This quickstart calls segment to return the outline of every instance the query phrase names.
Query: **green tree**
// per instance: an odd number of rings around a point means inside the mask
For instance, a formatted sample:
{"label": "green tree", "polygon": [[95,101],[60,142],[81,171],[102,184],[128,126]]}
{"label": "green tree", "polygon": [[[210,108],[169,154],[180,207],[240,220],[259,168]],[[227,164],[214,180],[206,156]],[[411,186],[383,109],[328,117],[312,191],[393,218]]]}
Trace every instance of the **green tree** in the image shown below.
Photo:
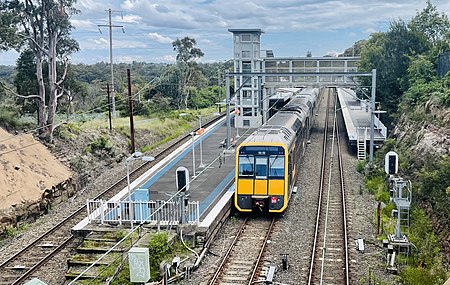
{"label": "green tree", "polygon": [[[38,90],[37,94],[26,95],[16,94],[17,96],[30,99],[37,98],[38,102],[38,110],[37,117],[40,133],[49,140],[52,140],[54,125],[54,118],[56,113],[58,98],[64,94],[64,89],[61,85],[66,77],[68,59],[67,56],[78,49],[78,43],[69,37],[72,27],[70,23],[70,16],[78,12],[73,7],[76,0],[43,0],[39,1],[25,0],[5,0],[0,3],[0,23],[2,23],[2,29],[0,29],[0,35],[1,49],[5,50],[14,48],[19,49],[26,47],[34,53],[35,59],[35,63],[36,77],[38,85]],[[44,63],[48,66],[48,84],[49,88],[48,105],[46,109],[46,91],[43,70]],[[64,62],[63,67],[63,71],[58,74],[58,62]],[[44,113],[47,108],[47,114]]]}
{"label": "green tree", "polygon": [[[26,96],[38,93],[38,84],[37,79],[35,73],[35,69],[36,63],[34,57],[34,53],[30,50],[26,48],[20,55],[16,62],[16,67],[17,73],[14,79],[14,85],[17,91],[17,93]],[[17,102],[21,105],[22,112],[27,113],[34,113],[37,109],[38,103],[38,99],[36,98],[29,100],[22,98],[17,98]]]}
{"label": "green tree", "polygon": [[196,60],[197,60],[205,55],[199,48],[195,47],[196,43],[195,39],[187,37],[182,38],[184,39],[179,39],[175,40],[172,44],[173,48],[177,53],[176,60],[177,58],[177,65],[179,69],[181,74],[180,91],[180,98],[176,101],[179,109],[182,103],[186,109],[188,107],[188,103],[190,92],[189,86],[190,86],[195,77],[201,76]]}
{"label": "green tree", "polygon": [[417,30],[424,34],[429,43],[434,47],[434,55],[441,53],[449,49],[450,37],[450,23],[447,15],[443,13],[439,13],[436,7],[428,0],[427,5],[421,12],[417,12],[416,16],[411,19],[409,26],[412,30]]}
{"label": "green tree", "polygon": [[366,40],[360,40],[356,42],[355,42],[352,47],[348,48],[343,52],[342,56],[350,57],[353,56],[360,56],[362,47],[363,47],[366,42]]}
{"label": "green tree", "polygon": [[81,104],[77,104],[86,98],[88,91],[88,84],[84,83],[80,81],[76,78],[76,74],[73,69],[71,64],[68,68],[66,79],[61,85],[61,89],[64,90],[63,95],[60,99],[58,109],[63,109],[66,113],[67,117],[74,113],[75,110],[80,110],[76,107],[81,107]]}
{"label": "green tree", "polygon": [[[382,107],[392,117],[396,112],[403,93],[409,86],[406,74],[410,58],[415,55],[424,53],[429,50],[430,46],[426,40],[422,33],[409,29],[406,23],[402,21],[395,21],[390,24],[389,30],[385,33],[378,33],[372,34],[361,52],[361,59],[359,67],[361,71],[369,71],[372,69],[377,69],[377,100],[381,101]],[[365,85],[370,83],[363,79]]]}
{"label": "green tree", "polygon": [[181,86],[181,82],[182,74],[181,70],[175,65],[171,65],[164,71],[155,87],[147,92],[145,98],[148,100],[153,98],[157,94],[165,98],[164,102],[169,101],[170,105],[176,107],[180,110],[180,98],[182,98],[180,86]]}

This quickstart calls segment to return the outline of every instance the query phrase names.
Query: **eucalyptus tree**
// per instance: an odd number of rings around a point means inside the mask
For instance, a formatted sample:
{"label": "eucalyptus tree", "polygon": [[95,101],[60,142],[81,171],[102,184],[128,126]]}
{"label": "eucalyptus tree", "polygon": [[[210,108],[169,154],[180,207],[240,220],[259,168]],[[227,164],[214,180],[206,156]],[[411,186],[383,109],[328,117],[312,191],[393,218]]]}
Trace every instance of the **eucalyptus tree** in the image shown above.
{"label": "eucalyptus tree", "polygon": [[439,13],[436,7],[428,0],[425,8],[421,11],[416,13],[416,14],[411,20],[409,24],[410,29],[418,31],[424,34],[424,35],[433,48],[433,56],[446,51],[450,48],[450,22],[447,15],[444,13]]}
{"label": "eucalyptus tree", "polygon": [[204,56],[204,54],[200,48],[195,47],[196,43],[195,39],[187,37],[182,38],[184,39],[177,39],[172,43],[173,49],[177,52],[176,61],[181,73],[181,81],[179,86],[180,92],[180,96],[177,102],[178,108],[180,108],[182,102],[185,108],[188,108],[188,103],[190,92],[189,88],[194,79],[201,76],[198,65],[196,61],[197,60]]}
{"label": "eucalyptus tree", "polygon": [[[37,116],[39,131],[41,135],[51,141],[55,124],[54,120],[59,97],[65,93],[62,84],[66,78],[68,63],[68,56],[73,52],[78,50],[78,43],[69,36],[73,27],[70,22],[70,17],[78,12],[73,6],[77,0],[2,0],[0,4],[0,21],[1,25],[0,34],[0,50],[14,49],[21,51],[28,49],[34,53],[37,85],[37,94],[15,94],[20,97],[37,100],[38,109]],[[49,89],[47,112],[46,112],[46,89],[43,70],[44,64],[48,66],[48,91]],[[58,72],[58,67],[62,67],[62,71]],[[58,61],[63,63],[58,65]]]}

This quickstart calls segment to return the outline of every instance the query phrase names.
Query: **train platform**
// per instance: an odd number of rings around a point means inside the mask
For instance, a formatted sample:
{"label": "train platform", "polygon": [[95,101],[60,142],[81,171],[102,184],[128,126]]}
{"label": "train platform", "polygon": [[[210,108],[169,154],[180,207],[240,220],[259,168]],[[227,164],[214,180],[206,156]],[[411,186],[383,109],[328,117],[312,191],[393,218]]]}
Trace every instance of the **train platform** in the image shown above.
{"label": "train platform", "polygon": [[[369,144],[370,144],[370,118],[371,114],[370,109],[370,101],[358,99],[354,90],[346,88],[338,88],[337,91],[340,104],[346,128],[349,145],[356,146],[357,150],[358,159],[365,159]],[[387,135],[387,129],[377,116],[374,117],[374,145],[382,145],[386,139]]]}
{"label": "train platform", "polygon": [[[216,216],[222,213],[223,205],[230,204],[233,191],[233,184],[235,173],[235,157],[234,148],[226,149],[221,146],[226,136],[226,123],[225,118],[206,128],[203,134],[194,136],[192,140],[188,141],[171,154],[155,165],[143,175],[129,184],[132,191],[132,197],[139,191],[148,193],[148,201],[158,201],[156,205],[144,204],[147,209],[154,207],[154,209],[161,205],[177,192],[176,178],[176,170],[182,166],[189,171],[189,189],[184,193],[190,203],[196,203],[197,224],[204,228],[212,224]],[[128,192],[127,186],[108,201],[103,202],[106,208],[99,207],[88,209],[89,215],[72,229],[73,232],[87,232],[101,224],[110,222],[114,223],[105,211],[114,212],[114,208],[120,207],[127,208]],[[246,137],[245,133],[239,137],[236,129],[231,128],[231,138],[237,141],[242,141]],[[136,208],[137,218],[150,216],[140,209]],[[173,214],[179,210],[174,207],[167,210]],[[160,216],[161,224],[164,225],[164,217]],[[126,219],[122,213],[122,221],[126,223]],[[222,206],[217,206],[218,202]]]}

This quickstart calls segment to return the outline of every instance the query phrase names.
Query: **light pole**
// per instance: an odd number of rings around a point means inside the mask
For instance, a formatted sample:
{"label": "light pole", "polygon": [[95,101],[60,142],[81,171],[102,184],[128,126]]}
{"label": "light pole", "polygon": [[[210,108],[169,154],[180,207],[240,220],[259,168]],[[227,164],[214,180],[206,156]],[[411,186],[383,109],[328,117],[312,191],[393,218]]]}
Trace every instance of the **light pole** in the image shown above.
{"label": "light pole", "polygon": [[371,108],[370,121],[370,143],[369,158],[369,162],[371,165],[373,161],[374,149],[374,125],[375,107],[375,103],[376,83],[376,69],[372,69],[372,79],[371,100],[371,105],[370,110]]}
{"label": "light pole", "polygon": [[194,132],[189,133],[191,134],[192,138],[192,149],[193,165],[193,173],[192,177],[194,178],[196,176],[195,161],[195,150],[194,137],[196,133]]}
{"label": "light pole", "polygon": [[[203,168],[206,166],[203,164],[202,155],[202,138],[200,137],[199,136],[200,142],[199,141],[200,147],[200,163],[199,168]],[[202,127],[202,117],[203,116],[199,115],[199,129],[197,133],[197,134],[201,136],[203,134],[204,130]]]}
{"label": "light pole", "polygon": [[236,137],[235,135],[236,140],[240,137],[239,135],[238,126],[239,128],[238,123],[238,117],[237,117],[240,113],[239,109],[237,109],[239,108],[235,106],[235,112],[234,110],[235,116],[235,123],[236,133]]}
{"label": "light pole", "polygon": [[133,229],[134,209],[134,205],[132,205],[131,194],[131,190],[129,172],[129,162],[136,160],[148,161],[152,161],[156,158],[149,156],[142,156],[142,152],[134,152],[131,156],[127,158],[125,162],[126,164],[127,177],[128,197],[128,202],[130,217],[130,221],[131,229]]}

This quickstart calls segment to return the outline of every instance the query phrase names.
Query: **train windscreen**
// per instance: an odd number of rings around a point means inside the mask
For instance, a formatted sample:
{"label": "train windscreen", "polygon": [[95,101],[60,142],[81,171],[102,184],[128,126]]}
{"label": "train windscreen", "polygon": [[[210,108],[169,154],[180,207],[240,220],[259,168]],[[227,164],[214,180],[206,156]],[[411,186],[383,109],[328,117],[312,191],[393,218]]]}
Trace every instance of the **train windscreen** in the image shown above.
{"label": "train windscreen", "polygon": [[239,176],[241,176],[245,177],[245,176],[249,177],[253,177],[254,173],[254,156],[248,155],[244,155],[246,156],[239,156]]}
{"label": "train windscreen", "polygon": [[284,156],[275,156],[271,155],[269,158],[269,179],[283,179],[284,177]]}
{"label": "train windscreen", "polygon": [[284,149],[281,147],[272,146],[268,147],[254,146],[245,146],[239,149],[238,168],[238,173],[239,177],[253,177],[257,179],[284,179]]}

